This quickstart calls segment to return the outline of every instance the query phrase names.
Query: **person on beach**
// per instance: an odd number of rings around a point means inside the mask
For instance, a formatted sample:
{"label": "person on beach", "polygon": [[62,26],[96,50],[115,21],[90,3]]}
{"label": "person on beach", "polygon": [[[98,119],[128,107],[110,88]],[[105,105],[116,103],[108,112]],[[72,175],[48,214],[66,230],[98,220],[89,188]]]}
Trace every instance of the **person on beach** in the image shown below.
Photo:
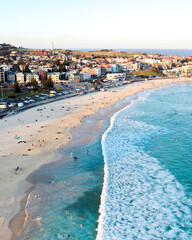
{"label": "person on beach", "polygon": [[29,216],[29,215],[26,211],[26,215],[24,221],[24,226],[28,220]]}

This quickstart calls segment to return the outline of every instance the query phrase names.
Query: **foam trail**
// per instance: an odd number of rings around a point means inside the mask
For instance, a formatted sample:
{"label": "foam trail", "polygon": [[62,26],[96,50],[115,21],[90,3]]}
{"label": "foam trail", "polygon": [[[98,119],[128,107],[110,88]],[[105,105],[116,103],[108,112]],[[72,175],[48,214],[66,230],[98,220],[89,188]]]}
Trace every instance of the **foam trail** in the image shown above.
{"label": "foam trail", "polygon": [[110,126],[103,136],[102,141],[102,145],[105,164],[104,171],[105,172],[103,189],[101,199],[99,223],[97,231],[98,231],[96,240],[131,239],[140,239],[144,240],[161,239],[179,239],[184,240],[192,239],[192,217],[190,209],[191,203],[186,197],[182,186],[169,171],[165,169],[157,160],[146,153],[142,147],[142,143],[147,141],[150,138],[158,134],[167,134],[168,130],[134,120],[134,116],[145,114],[137,110],[137,105],[146,100],[152,91],[151,90],[140,94],[138,100],[134,100],[131,105],[121,110],[112,117]]}

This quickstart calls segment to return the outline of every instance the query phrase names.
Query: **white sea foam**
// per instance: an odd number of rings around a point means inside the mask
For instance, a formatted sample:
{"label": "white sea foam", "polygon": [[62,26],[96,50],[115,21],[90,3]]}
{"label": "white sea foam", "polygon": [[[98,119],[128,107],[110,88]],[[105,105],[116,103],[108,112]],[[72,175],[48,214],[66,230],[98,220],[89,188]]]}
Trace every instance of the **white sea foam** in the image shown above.
{"label": "white sea foam", "polygon": [[144,113],[137,111],[136,107],[141,101],[145,101],[152,91],[148,91],[139,95],[138,99],[133,101],[131,105],[118,112],[112,117],[110,126],[103,136],[102,141],[102,145],[105,164],[104,169],[105,173],[103,189],[101,199],[99,223],[98,228],[98,232],[96,240],[103,240],[124,239],[128,240],[137,239],[147,240],[158,239],[179,239],[184,240],[192,239],[192,216],[189,206],[191,203],[186,197],[182,185],[176,180],[174,176],[159,163],[157,159],[150,157],[142,148],[141,143],[156,134],[164,134],[168,130],[141,122],[133,120],[133,117]]}

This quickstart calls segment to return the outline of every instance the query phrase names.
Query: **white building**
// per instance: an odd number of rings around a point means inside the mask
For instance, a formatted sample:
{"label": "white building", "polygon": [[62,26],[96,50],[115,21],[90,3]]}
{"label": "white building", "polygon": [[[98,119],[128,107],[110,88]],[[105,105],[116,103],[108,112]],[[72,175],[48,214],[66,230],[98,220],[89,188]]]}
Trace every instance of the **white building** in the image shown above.
{"label": "white building", "polygon": [[0,67],[3,69],[1,70],[8,71],[12,68],[13,68],[13,65],[10,65],[2,64]]}
{"label": "white building", "polygon": [[47,79],[51,79],[52,80],[54,84],[60,84],[60,74],[58,73],[49,73],[51,74],[47,74]]}
{"label": "white building", "polygon": [[161,63],[161,60],[157,59],[153,59],[149,58],[148,60],[146,57],[145,62],[145,63],[152,64],[157,63]]}
{"label": "white building", "polygon": [[71,73],[69,76],[69,80],[73,82],[78,82],[80,79],[80,75],[79,74]]}
{"label": "white building", "polygon": [[81,78],[83,80],[91,80],[91,72],[80,71],[82,72],[80,72]]}
{"label": "white building", "polygon": [[184,73],[179,70],[181,69],[166,69],[168,70],[164,70],[162,71],[164,75],[175,77],[180,76],[178,75],[182,74]]}
{"label": "white building", "polygon": [[31,70],[34,69],[38,69],[38,65],[34,64],[30,64],[32,65],[29,65],[29,69]]}
{"label": "white building", "polygon": [[126,63],[119,63],[118,65],[121,70],[125,71],[130,70],[128,68],[128,64]]}
{"label": "white building", "polygon": [[115,81],[120,80],[125,80],[126,75],[124,74],[126,73],[110,73],[112,74],[107,74],[107,80],[111,80]]}
{"label": "white building", "polygon": [[19,84],[23,84],[24,82],[24,74],[22,73],[16,73],[16,79]]}
{"label": "white building", "polygon": [[30,73],[26,75],[26,83],[31,82],[34,78],[36,80],[39,85],[41,83],[39,79],[39,75],[37,74],[30,74]]}
{"label": "white building", "polygon": [[101,77],[101,68],[97,67],[99,68],[94,68],[95,72],[97,76],[97,77]]}
{"label": "white building", "polygon": [[128,71],[133,70],[135,71],[140,69],[140,63],[136,63],[128,62],[127,65],[127,70],[130,70]]}
{"label": "white building", "polygon": [[39,70],[45,72],[52,71],[52,68],[47,66],[39,66],[39,68],[38,66]]}

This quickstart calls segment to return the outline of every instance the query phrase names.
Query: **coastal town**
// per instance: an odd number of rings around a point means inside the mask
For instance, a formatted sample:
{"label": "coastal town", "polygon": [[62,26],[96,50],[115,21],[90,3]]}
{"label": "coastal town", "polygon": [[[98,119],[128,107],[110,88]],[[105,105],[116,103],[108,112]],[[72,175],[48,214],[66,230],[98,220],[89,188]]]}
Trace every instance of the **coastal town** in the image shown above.
{"label": "coastal town", "polygon": [[0,100],[0,117],[6,115],[14,110],[19,110],[55,100],[95,91],[105,91],[112,87],[129,83],[136,81],[141,81],[154,78],[171,77],[191,77],[192,71],[192,56],[186,57],[182,57],[175,55],[165,56],[158,54],[134,53],[128,53],[121,51],[116,51],[105,49],[98,51],[91,51],[87,52],[66,50],[57,49],[45,50],[25,49],[21,47],[18,48],[9,44],[4,43],[0,45],[0,85],[1,89]]}
{"label": "coastal town", "polygon": [[162,0],[150,1],[102,0],[94,1],[82,0],[64,1],[60,0],[48,1],[18,1],[10,0],[1,2],[0,67],[0,222],[0,240],[192,240],[192,140],[191,136],[192,120],[192,34],[190,30],[192,1]]}

